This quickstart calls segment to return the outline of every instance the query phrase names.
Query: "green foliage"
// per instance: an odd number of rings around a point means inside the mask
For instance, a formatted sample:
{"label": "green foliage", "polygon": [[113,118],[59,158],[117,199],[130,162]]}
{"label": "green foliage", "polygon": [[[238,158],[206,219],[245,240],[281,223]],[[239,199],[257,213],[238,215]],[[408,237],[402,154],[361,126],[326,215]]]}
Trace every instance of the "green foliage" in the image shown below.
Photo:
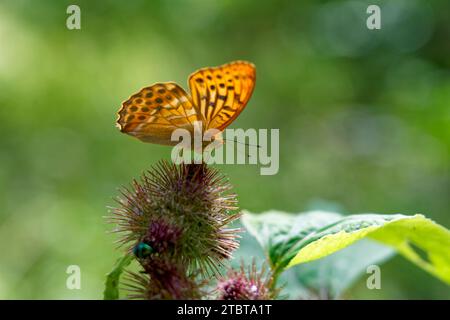
{"label": "green foliage", "polygon": [[104,296],[104,300],[114,300],[119,299],[119,288],[120,278],[126,267],[128,267],[133,260],[134,257],[130,254],[127,254],[117,260],[112,271],[108,274],[105,283]]}
{"label": "green foliage", "polygon": [[[280,276],[278,281],[279,285],[282,289],[281,298],[297,299],[298,298],[305,299],[317,297],[328,298],[337,298],[342,296],[366,271],[368,266],[374,264],[380,264],[392,257],[395,252],[392,248],[367,239],[364,239],[356,243],[324,258],[302,264],[289,269],[283,272]],[[236,253],[233,263],[235,267],[239,267],[240,261],[250,264],[253,258],[256,258],[259,264],[266,260],[265,255],[261,246],[258,242],[255,237],[248,232],[243,232],[240,247]],[[243,227],[240,223],[237,227]]]}
{"label": "green foliage", "polygon": [[[258,240],[268,255],[272,267],[277,275],[284,270],[296,265],[320,259],[346,247],[364,238],[368,237],[393,247],[401,254],[422,268],[445,282],[450,283],[450,253],[448,249],[450,245],[450,232],[446,229],[421,215],[407,216],[398,214],[392,215],[366,214],[343,216],[336,213],[316,211],[295,215],[273,212],[274,211],[257,215],[248,213],[243,216],[243,223],[247,228]],[[415,252],[412,246],[420,248],[426,253],[427,258],[423,258]]]}
{"label": "green foliage", "polygon": [[302,264],[289,269],[283,273],[284,277],[280,277],[281,284],[285,284],[284,288],[286,293],[290,294],[290,298],[309,298],[313,297],[334,299],[342,297],[360,277],[367,273],[367,267],[373,264],[380,265],[392,257],[395,252],[392,248],[388,247],[367,239],[364,239],[356,243],[339,251],[320,259]]}
{"label": "green foliage", "polygon": [[296,216],[285,213],[275,211],[271,211],[261,214],[253,214],[246,212],[242,218],[242,222],[250,233],[257,238],[260,243],[267,253],[270,262],[274,270],[284,269],[294,257],[301,247],[301,241],[306,238],[309,234],[339,220],[341,216],[337,213],[321,212],[317,211]]}

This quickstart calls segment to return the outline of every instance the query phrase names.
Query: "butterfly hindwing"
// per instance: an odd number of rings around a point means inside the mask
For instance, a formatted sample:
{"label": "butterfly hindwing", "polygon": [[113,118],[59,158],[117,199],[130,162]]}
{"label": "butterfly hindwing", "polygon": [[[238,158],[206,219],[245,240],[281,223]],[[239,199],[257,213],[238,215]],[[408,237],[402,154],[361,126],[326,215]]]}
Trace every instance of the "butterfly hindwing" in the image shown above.
{"label": "butterfly hindwing", "polygon": [[174,83],[169,82],[167,83],[158,83],[142,89],[123,103],[121,108],[118,113],[117,125],[122,132],[129,134],[147,142],[172,145],[176,143],[171,141],[171,135],[173,131],[178,128],[193,130],[193,122],[198,120],[198,115],[189,96],[181,87]]}
{"label": "butterfly hindwing", "polygon": [[146,142],[170,145],[174,145],[178,143],[171,140],[173,131],[179,128],[186,129],[193,134],[195,121],[200,121],[204,130],[212,128],[222,131],[236,118],[245,107],[251,96],[255,85],[256,73],[254,64],[243,61],[236,61],[218,67],[204,68],[193,73],[188,80],[192,97],[187,94],[180,86],[173,82],[159,83],[144,88],[123,102],[118,114],[117,125],[122,132],[133,136]]}
{"label": "butterfly hindwing", "polygon": [[248,62],[242,61],[237,61],[217,67],[200,69],[191,75],[189,79],[189,84],[191,91],[193,104],[201,115],[205,124],[205,128],[214,128],[220,130],[225,129],[240,113],[244,109],[252,94],[255,85],[256,75],[256,70],[254,65]]}

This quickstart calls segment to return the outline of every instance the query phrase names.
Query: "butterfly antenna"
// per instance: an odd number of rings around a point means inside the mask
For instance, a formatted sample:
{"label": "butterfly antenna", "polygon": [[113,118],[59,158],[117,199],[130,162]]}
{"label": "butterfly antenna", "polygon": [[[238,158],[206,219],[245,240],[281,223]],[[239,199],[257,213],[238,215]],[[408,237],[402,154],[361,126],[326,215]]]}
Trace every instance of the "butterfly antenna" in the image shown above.
{"label": "butterfly antenna", "polygon": [[261,146],[257,144],[256,145],[247,143],[248,142],[243,142],[236,140],[238,139],[233,140],[222,138],[222,140],[229,142],[234,142],[248,146],[257,147],[257,148],[261,148]]}
{"label": "butterfly antenna", "polygon": [[[234,142],[248,146],[255,147],[259,149],[260,147],[261,149],[261,146],[257,144],[256,145],[247,143],[248,142],[243,142],[236,140],[238,139],[233,140],[222,138],[222,140],[229,142]],[[251,157],[249,153],[247,153],[246,156],[248,158],[250,158]]]}

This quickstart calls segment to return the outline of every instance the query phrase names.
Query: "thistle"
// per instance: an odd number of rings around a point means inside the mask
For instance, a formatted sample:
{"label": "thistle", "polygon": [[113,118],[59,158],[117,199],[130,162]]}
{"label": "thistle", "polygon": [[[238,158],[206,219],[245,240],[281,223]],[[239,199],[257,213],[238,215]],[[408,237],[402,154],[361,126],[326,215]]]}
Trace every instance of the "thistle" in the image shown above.
{"label": "thistle", "polygon": [[243,262],[239,270],[232,269],[228,272],[226,277],[221,277],[218,282],[216,290],[218,299],[223,300],[265,300],[274,299],[277,295],[279,290],[272,288],[273,278],[271,272],[266,270],[265,265],[262,266],[261,270],[258,270],[254,259],[250,267],[246,270]]}
{"label": "thistle", "polygon": [[[123,188],[118,199],[119,207],[112,209],[112,215],[109,220],[116,225],[114,232],[118,232],[121,236],[117,243],[126,247],[127,252],[134,252],[143,266],[150,266],[154,263],[163,265],[186,266],[188,272],[199,271],[206,274],[218,273],[225,260],[231,257],[233,251],[238,248],[237,235],[238,229],[231,229],[226,226],[239,217],[236,195],[229,192],[231,187],[227,180],[217,170],[209,168],[204,164],[186,164],[176,165],[162,160],[150,170],[143,174],[140,181],[133,180],[131,188]],[[144,272],[149,273],[146,267]],[[172,273],[172,268],[167,269]]]}
{"label": "thistle", "polygon": [[203,287],[207,282],[199,280],[195,274],[187,273],[185,266],[174,264],[172,261],[164,259],[149,259],[143,265],[144,270],[140,273],[136,273],[128,271],[125,280],[125,288],[129,293],[128,297],[131,299],[157,300],[180,300],[201,299],[205,293]]}

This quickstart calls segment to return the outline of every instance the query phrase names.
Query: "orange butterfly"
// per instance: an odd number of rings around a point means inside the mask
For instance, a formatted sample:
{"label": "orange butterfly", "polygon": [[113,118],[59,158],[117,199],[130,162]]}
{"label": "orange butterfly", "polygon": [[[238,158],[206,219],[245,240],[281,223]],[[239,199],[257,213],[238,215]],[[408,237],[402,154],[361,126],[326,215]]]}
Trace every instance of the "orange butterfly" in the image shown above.
{"label": "orange butterfly", "polygon": [[245,107],[251,96],[255,85],[256,75],[255,66],[251,63],[243,61],[236,61],[218,67],[204,68],[197,71],[190,75],[188,83],[191,91],[191,96],[183,90],[180,86],[173,82],[159,83],[144,88],[124,102],[118,113],[117,125],[121,132],[128,134],[146,142],[168,145],[176,145],[178,141],[171,141],[172,132],[176,129],[181,128],[194,132],[194,122],[201,121],[203,132],[209,129],[215,129],[222,131],[231,124]]}

